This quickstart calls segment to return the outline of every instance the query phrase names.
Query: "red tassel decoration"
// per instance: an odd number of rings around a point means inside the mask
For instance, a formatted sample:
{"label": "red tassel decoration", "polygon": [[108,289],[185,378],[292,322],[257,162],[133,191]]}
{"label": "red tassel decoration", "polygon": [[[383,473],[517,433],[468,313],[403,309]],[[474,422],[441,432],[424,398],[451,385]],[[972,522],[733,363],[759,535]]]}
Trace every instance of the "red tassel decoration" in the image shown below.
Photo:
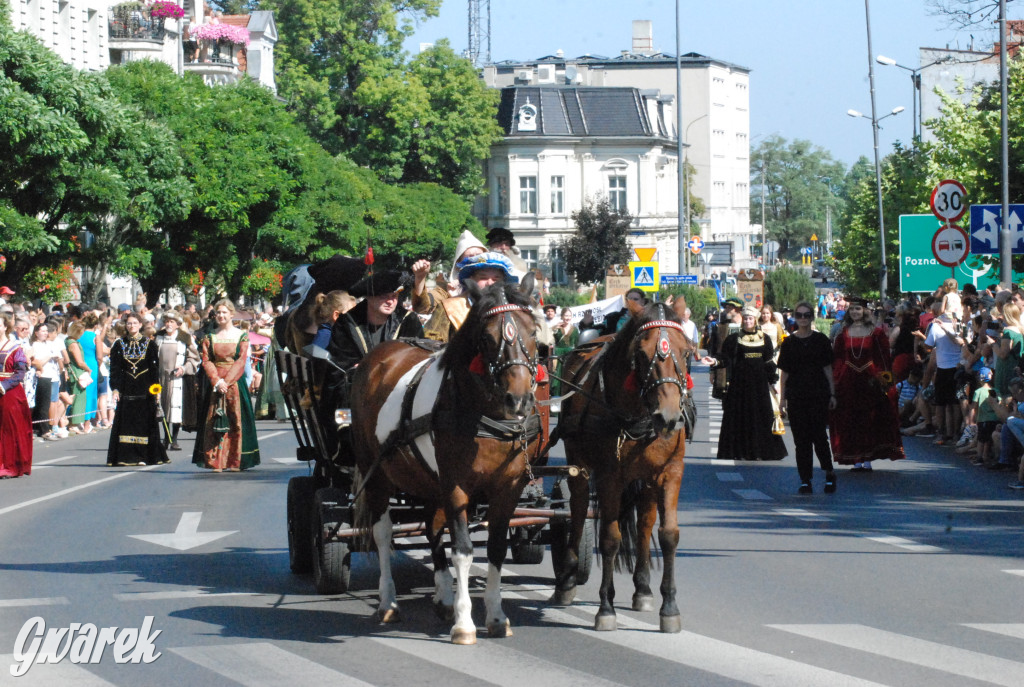
{"label": "red tassel decoration", "polygon": [[630,393],[634,393],[638,391],[638,388],[636,370],[630,372],[624,382],[624,390]]}
{"label": "red tassel decoration", "polygon": [[477,354],[472,360],[469,366],[469,371],[475,374],[482,376],[485,374],[484,362],[481,354]]}
{"label": "red tassel decoration", "polygon": [[547,371],[544,365],[538,365],[537,368],[536,381],[539,383],[546,381],[548,377]]}
{"label": "red tassel decoration", "polygon": [[688,391],[693,389],[694,387],[694,383],[692,378],[690,374],[686,372],[686,388]]}
{"label": "red tassel decoration", "polygon": [[368,246],[364,259],[364,264],[370,266],[374,264],[374,254],[372,246]]}

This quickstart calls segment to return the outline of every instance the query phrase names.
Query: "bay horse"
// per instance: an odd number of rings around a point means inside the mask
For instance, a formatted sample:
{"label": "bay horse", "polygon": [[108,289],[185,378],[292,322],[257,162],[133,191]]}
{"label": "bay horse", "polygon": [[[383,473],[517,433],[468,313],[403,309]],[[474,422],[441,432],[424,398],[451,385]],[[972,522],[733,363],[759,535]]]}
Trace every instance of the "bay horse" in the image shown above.
{"label": "bay horse", "polygon": [[615,630],[613,568],[621,564],[634,573],[633,611],[653,610],[654,602],[650,584],[652,530],[660,516],[658,538],[663,560],[661,590],[660,631],[679,632],[682,626],[675,600],[674,562],[679,538],[677,503],[683,471],[689,404],[685,356],[693,350],[676,315],[663,304],[650,304],[613,337],[603,337],[592,344],[577,347],[563,362],[563,387],[573,390],[562,398],[558,433],[564,442],[568,464],[585,468],[582,475],[569,478],[572,533],[562,561],[555,561],[556,587],[551,603],[569,605],[576,596],[577,549],[582,536],[589,500],[587,472],[595,485],[600,515],[599,547],[602,557],[601,604],[595,619],[595,630]]}
{"label": "bay horse", "polygon": [[[492,637],[512,634],[501,605],[500,572],[508,548],[508,526],[543,440],[535,397],[538,370],[537,323],[531,305],[532,278],[526,277],[520,291],[515,285],[495,284],[479,292],[471,282],[468,287],[474,305],[462,327],[453,334],[445,350],[433,354],[402,342],[384,343],[374,348],[356,369],[352,387],[352,435],[358,470],[357,525],[370,525],[381,563],[379,620],[389,623],[399,616],[390,564],[392,531],[388,499],[397,492],[408,493],[423,504],[427,514],[426,531],[434,567],[435,591],[433,600],[440,615],[455,619],[450,638],[456,644],[473,644],[476,640],[469,593],[469,572],[474,552],[469,533],[470,510],[481,497],[487,502],[489,568],[485,594],[487,630]],[[457,593],[452,594],[452,579],[441,539],[446,522],[451,534]]]}

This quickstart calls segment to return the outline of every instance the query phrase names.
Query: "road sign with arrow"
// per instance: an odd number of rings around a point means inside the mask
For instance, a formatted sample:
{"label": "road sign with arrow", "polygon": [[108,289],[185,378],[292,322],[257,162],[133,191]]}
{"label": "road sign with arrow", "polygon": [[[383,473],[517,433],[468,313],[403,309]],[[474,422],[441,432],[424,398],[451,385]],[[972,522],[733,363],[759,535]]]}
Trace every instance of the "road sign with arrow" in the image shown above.
{"label": "road sign with arrow", "polygon": [[[999,233],[1002,227],[1001,216],[1001,205],[993,204],[980,204],[970,206],[970,232],[971,242],[970,253],[975,254],[999,254]],[[1010,212],[1008,225],[1011,232],[1011,244],[1013,254],[1019,254],[1024,253],[1024,205],[1012,204],[1009,207]]]}

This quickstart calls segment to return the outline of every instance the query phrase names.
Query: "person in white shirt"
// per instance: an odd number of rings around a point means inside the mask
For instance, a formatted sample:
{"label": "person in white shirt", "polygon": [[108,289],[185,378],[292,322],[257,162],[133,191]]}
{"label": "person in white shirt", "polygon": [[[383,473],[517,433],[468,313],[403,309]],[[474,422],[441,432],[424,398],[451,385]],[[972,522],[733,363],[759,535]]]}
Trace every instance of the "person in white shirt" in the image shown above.
{"label": "person in white shirt", "polygon": [[954,441],[959,433],[960,413],[956,394],[955,373],[960,360],[964,340],[958,334],[951,316],[947,313],[943,313],[933,320],[929,327],[924,345],[933,349],[934,369],[932,380],[935,392],[931,402],[936,409],[936,424],[938,436],[934,442],[937,445],[944,445],[950,441]]}

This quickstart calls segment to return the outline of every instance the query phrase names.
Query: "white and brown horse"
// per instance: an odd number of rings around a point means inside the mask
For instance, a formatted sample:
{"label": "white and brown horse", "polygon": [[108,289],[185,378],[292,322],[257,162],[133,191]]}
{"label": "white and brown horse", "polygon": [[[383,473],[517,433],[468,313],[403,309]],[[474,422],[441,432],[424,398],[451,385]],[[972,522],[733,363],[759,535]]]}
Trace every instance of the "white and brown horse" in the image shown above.
{"label": "white and brown horse", "polygon": [[[565,442],[567,463],[585,468],[596,488],[600,515],[599,544],[603,565],[599,609],[595,621],[595,630],[615,630],[613,569],[618,561],[632,571],[635,590],[632,602],[633,610],[654,610],[650,581],[652,532],[659,517],[658,539],[663,559],[661,631],[680,632],[681,622],[675,600],[674,561],[679,538],[677,503],[682,476],[685,448],[684,414],[689,411],[685,358],[692,349],[676,316],[662,304],[652,304],[632,319],[619,333],[573,351],[563,362],[563,389],[575,390],[562,399],[558,433]],[[557,577],[553,604],[569,604],[575,598],[579,548],[590,498],[586,476],[570,478],[572,533],[563,561],[555,561]]]}
{"label": "white and brown horse", "polygon": [[[522,293],[515,286],[498,284],[471,294],[475,306],[443,352],[434,354],[402,342],[385,343],[373,349],[356,369],[352,388],[353,440],[360,477],[357,523],[371,526],[381,565],[379,618],[386,622],[398,619],[398,609],[389,561],[393,531],[388,505],[390,497],[398,491],[412,496],[426,507],[427,529],[435,571],[435,605],[455,621],[450,635],[454,643],[471,644],[476,641],[469,592],[469,572],[474,550],[469,534],[470,511],[478,501],[487,503],[489,569],[485,596],[487,629],[492,636],[510,635],[509,624],[501,606],[500,571],[507,552],[509,524],[543,439],[535,399],[537,367],[536,321],[528,294],[532,284],[524,283]],[[451,533],[457,585],[453,600],[451,576],[441,537],[446,521]]]}

